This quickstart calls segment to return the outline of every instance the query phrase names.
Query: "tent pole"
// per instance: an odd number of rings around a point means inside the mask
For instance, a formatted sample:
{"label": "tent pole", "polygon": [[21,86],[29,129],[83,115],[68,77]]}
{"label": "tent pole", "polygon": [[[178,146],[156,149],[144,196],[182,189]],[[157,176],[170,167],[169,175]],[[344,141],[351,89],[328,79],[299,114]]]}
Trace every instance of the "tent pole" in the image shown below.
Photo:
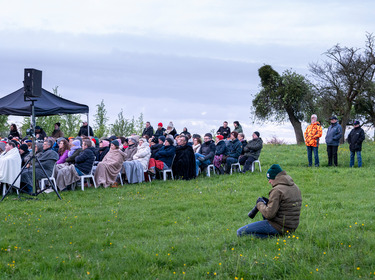
{"label": "tent pole", "polygon": [[35,193],[37,192],[36,187],[36,175],[35,156],[35,144],[36,140],[35,129],[35,109],[34,100],[31,100],[32,103],[31,106],[32,113],[31,120],[32,136],[32,151],[33,155],[32,162],[32,181],[33,193]]}
{"label": "tent pole", "polygon": [[88,137],[90,137],[90,128],[89,117],[89,113],[85,114],[87,115],[87,122],[88,126],[87,124],[88,128]]}

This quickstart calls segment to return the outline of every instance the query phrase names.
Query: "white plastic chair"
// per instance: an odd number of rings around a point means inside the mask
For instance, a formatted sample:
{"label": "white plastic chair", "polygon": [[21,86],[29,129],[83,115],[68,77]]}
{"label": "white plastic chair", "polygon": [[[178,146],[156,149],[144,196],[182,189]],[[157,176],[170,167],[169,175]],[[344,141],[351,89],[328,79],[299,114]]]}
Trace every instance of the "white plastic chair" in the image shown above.
{"label": "white plastic chair", "polygon": [[261,164],[259,160],[260,159],[253,161],[252,164],[252,172],[256,171],[255,170],[255,163],[258,163],[259,171],[260,173],[261,171]]}
{"label": "white plastic chair", "polygon": [[[84,190],[84,183],[85,179],[92,179],[95,187],[96,189],[97,187],[94,177],[93,172],[94,162],[91,169],[91,170],[89,174],[80,176],[81,182],[81,188],[83,192]],[[90,180],[87,180],[88,186],[90,186]]]}
{"label": "white plastic chair", "polygon": [[211,164],[207,166],[207,175],[209,178],[211,174],[210,173],[212,167],[213,174],[217,174],[215,172],[215,166],[212,164]]}
{"label": "white plastic chair", "polygon": [[[4,196],[7,190],[7,185],[10,189],[10,187],[9,185],[11,184],[3,183],[2,182],[3,190],[3,196]],[[16,188],[17,196],[19,193],[18,188],[17,190]]]}
{"label": "white plastic chair", "polygon": [[172,168],[175,157],[175,155],[172,160],[171,168],[170,166],[168,169],[160,170],[159,173],[163,173],[163,179],[165,182],[167,178],[167,174],[170,173],[171,175],[172,180],[174,180]]}
{"label": "white plastic chair", "polygon": [[51,177],[47,178],[43,178],[39,181],[40,189],[43,190],[44,190],[46,182],[48,182],[48,179],[53,182],[53,183],[56,189],[56,186],[57,188],[55,178],[52,176],[56,173],[55,172],[56,163],[53,168],[52,174]]}
{"label": "white plastic chair", "polygon": [[231,165],[230,173],[232,176],[233,170],[237,165],[238,172],[239,171],[240,173],[241,169],[241,166],[239,162],[232,164]]}

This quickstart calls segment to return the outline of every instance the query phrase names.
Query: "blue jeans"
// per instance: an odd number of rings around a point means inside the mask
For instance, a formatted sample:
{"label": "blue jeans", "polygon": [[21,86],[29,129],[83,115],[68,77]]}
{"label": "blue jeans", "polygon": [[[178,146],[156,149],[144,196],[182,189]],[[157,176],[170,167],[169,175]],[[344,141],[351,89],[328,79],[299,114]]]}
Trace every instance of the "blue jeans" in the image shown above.
{"label": "blue jeans", "polygon": [[253,235],[259,238],[268,238],[268,237],[280,234],[275,228],[271,226],[269,222],[266,220],[262,220],[264,221],[258,221],[247,225],[237,230],[237,236],[240,237],[244,235]]}
{"label": "blue jeans", "polygon": [[76,170],[79,176],[85,175],[76,167],[75,168]]}
{"label": "blue jeans", "polygon": [[319,162],[318,147],[308,146],[307,145],[307,150],[308,160],[309,166],[312,166],[312,152],[314,152],[314,156],[315,164],[316,167],[319,167]]}
{"label": "blue jeans", "polygon": [[206,160],[202,162],[199,160],[197,159],[200,157],[204,157],[204,155],[197,153],[195,154],[196,164],[196,176],[198,176],[199,172],[199,168],[201,165],[206,166],[210,165],[211,163],[211,161],[210,160]]}
{"label": "blue jeans", "polygon": [[361,151],[353,151],[355,152],[350,151],[350,167],[353,167],[354,166],[355,154],[356,153],[357,155],[358,167],[362,167],[362,162]]}
{"label": "blue jeans", "polygon": [[231,165],[238,162],[238,158],[228,157],[227,156],[225,167],[225,172],[229,174],[230,173]]}

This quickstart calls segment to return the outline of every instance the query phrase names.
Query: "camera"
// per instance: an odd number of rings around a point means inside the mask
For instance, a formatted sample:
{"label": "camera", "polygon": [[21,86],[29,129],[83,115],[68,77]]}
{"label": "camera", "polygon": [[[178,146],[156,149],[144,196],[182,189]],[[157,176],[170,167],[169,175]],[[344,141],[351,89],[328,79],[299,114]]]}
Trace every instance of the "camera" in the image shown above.
{"label": "camera", "polygon": [[[248,216],[252,219],[254,219],[259,210],[258,209],[256,205],[248,214]],[[266,205],[267,205],[267,204],[269,200],[267,198],[263,197],[261,198]]]}
{"label": "camera", "polygon": [[30,128],[26,130],[26,135],[30,136],[34,136],[34,130],[31,128]]}

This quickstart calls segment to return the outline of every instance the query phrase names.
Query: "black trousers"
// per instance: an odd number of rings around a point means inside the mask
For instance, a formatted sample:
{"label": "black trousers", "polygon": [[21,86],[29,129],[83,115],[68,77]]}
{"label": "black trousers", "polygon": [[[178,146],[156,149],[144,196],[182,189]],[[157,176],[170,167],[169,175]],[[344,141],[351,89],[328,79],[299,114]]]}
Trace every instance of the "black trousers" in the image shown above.
{"label": "black trousers", "polygon": [[240,157],[239,162],[242,165],[244,165],[243,171],[245,172],[251,169],[252,164],[256,159],[251,156],[245,156],[245,155]]}
{"label": "black trousers", "polygon": [[338,146],[335,146],[327,145],[328,162],[328,166],[332,166],[332,162],[334,165],[335,166],[337,166],[338,162],[337,156]]}

